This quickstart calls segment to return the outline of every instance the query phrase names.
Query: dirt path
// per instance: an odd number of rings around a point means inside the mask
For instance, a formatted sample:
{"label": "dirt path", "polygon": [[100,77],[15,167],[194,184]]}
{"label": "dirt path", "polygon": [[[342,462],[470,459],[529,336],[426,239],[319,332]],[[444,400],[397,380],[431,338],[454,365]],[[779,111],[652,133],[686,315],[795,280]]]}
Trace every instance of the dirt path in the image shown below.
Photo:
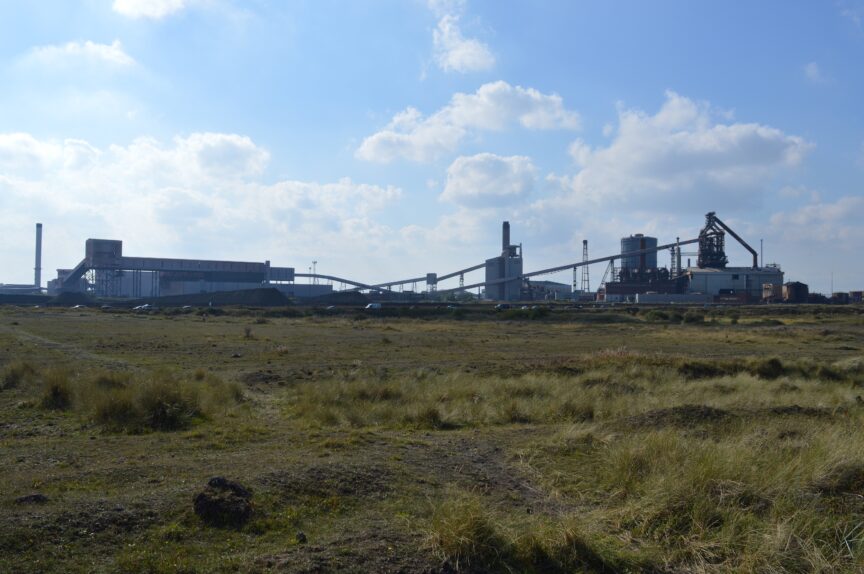
{"label": "dirt path", "polygon": [[124,370],[137,370],[139,367],[127,361],[97,354],[71,344],[54,340],[28,332],[19,326],[10,327],[5,325],[0,325],[0,335],[7,335],[13,339],[33,345],[42,350],[52,351],[62,355],[73,362],[83,362],[94,363],[103,367]]}

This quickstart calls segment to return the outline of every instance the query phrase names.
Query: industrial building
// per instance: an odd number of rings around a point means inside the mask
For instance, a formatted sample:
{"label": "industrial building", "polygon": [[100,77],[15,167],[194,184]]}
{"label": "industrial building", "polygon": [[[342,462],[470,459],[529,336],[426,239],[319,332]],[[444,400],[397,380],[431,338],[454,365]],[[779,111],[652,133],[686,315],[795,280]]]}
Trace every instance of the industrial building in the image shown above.
{"label": "industrial building", "polygon": [[[484,299],[502,301],[573,299],[583,301],[650,303],[700,303],[807,302],[808,288],[803,283],[784,282],[784,274],[778,265],[760,265],[756,251],[711,211],[698,237],[660,245],[657,238],[638,233],[622,237],[620,253],[589,260],[587,240],[583,240],[582,260],[550,268],[525,273],[522,244],[512,243],[510,222],[503,222],[500,254],[475,265],[444,274],[430,273],[406,279],[372,284],[315,272],[314,262],[308,273],[296,273],[294,267],[274,267],[269,261],[251,262],[126,256],[123,252],[123,241],[107,239],[86,239],[83,259],[71,269],[58,269],[57,278],[48,282],[48,293],[83,292],[106,298],[152,298],[255,289],[270,286],[293,298],[313,298],[334,293],[334,284],[342,284],[342,293],[363,291],[380,300],[415,300],[445,296],[468,296],[470,289],[482,290]],[[36,254],[33,285],[0,285],[0,293],[31,294],[41,292],[42,224],[36,224]],[[725,250],[725,238],[728,233],[753,256],[750,266],[730,266]],[[599,289],[595,293],[589,290],[588,265],[608,264]],[[573,271],[573,285],[540,280],[540,276],[565,271]],[[697,244],[698,252],[685,254],[697,257],[697,265],[682,266],[683,246]],[[835,296],[834,301],[861,301],[861,292],[853,292],[844,296]],[[483,278],[475,283],[466,284],[465,276],[482,270]],[[458,287],[439,289],[439,283],[458,277]],[[662,267],[658,261],[660,252],[671,254],[670,264]],[[581,271],[581,284],[577,285],[577,271]]]}
{"label": "industrial building", "polygon": [[[756,251],[712,212],[706,214],[706,222],[697,239],[686,243],[698,243],[697,265],[682,269],[681,262],[682,254],[681,247],[685,242],[678,241],[670,247],[672,260],[669,268],[657,267],[657,239],[638,234],[621,239],[622,254],[620,268],[612,273],[612,280],[604,284],[600,294],[601,299],[607,302],[621,301],[663,303],[697,302],[746,303],[763,301],[767,292],[769,299],[781,298],[784,274],[778,265],[760,266]],[[726,232],[735,239],[752,255],[752,265],[748,267],[729,267],[725,247]],[[638,251],[640,256],[623,256]]]}
{"label": "industrial building", "polygon": [[49,293],[86,290],[99,297],[124,298],[152,298],[156,297],[254,289],[264,286],[276,287],[288,295],[298,297],[312,297],[332,292],[332,285],[315,283],[296,285],[294,268],[271,266],[269,261],[261,262],[250,262],[142,257],[131,257],[123,255],[123,242],[118,240],[88,239],[85,244],[85,257],[75,268],[68,270],[58,270],[58,278],[49,282]]}
{"label": "industrial building", "polygon": [[502,252],[500,256],[488,259],[485,261],[486,295],[488,299],[503,301],[514,301],[522,299],[522,289],[523,285],[522,276],[523,270],[522,245],[510,245],[510,227],[509,222],[505,221],[502,226]]}

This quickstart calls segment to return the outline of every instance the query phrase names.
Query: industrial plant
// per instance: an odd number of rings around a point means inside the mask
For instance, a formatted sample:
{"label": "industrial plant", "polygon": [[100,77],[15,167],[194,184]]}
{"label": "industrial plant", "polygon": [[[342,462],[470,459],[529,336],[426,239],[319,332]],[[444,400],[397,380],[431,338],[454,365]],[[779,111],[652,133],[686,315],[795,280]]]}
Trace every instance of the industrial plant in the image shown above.
{"label": "industrial plant", "polygon": [[[589,259],[587,239],[583,241],[582,260],[526,273],[524,265],[522,244],[512,244],[510,222],[503,222],[501,253],[481,263],[441,275],[433,272],[406,279],[369,284],[340,276],[319,274],[313,265],[307,273],[297,273],[293,267],[272,266],[270,261],[250,262],[129,256],[123,253],[123,241],[111,239],[86,239],[83,259],[72,268],[60,269],[44,291],[41,284],[42,224],[37,222],[34,285],[0,285],[0,295],[84,293],[101,298],[142,299],[273,288],[294,299],[307,300],[343,293],[362,292],[372,299],[391,300],[411,300],[436,299],[452,295],[503,302],[547,300],[571,300],[602,303],[681,304],[784,302],[805,304],[810,298],[807,285],[797,282],[784,282],[784,274],[778,264],[761,265],[757,251],[711,211],[698,237],[660,244],[657,238],[638,233],[621,238],[620,253]],[[730,266],[726,251],[727,233],[750,253],[752,260],[748,266]],[[589,265],[607,264],[598,290],[590,290]],[[573,285],[535,279],[541,276],[573,270]],[[860,302],[861,291],[834,295],[838,302]],[[439,283],[458,277],[458,286],[439,290]],[[466,283],[465,276],[482,270],[482,280]],[[660,266],[658,256],[667,251],[670,265]],[[694,244],[696,252],[684,252],[682,248]],[[690,265],[695,255],[696,265]]]}

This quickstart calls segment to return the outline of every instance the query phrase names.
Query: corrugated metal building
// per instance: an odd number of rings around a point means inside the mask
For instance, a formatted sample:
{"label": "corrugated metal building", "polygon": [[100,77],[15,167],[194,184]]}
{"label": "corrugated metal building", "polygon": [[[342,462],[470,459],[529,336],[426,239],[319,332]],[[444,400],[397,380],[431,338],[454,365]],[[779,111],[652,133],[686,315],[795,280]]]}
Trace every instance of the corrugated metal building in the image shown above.
{"label": "corrugated metal building", "polygon": [[783,273],[779,267],[762,267],[758,268],[740,267],[728,267],[724,269],[708,268],[701,269],[693,267],[686,271],[688,282],[687,293],[701,293],[714,296],[745,295],[750,300],[757,301],[762,298],[764,284],[783,285]]}

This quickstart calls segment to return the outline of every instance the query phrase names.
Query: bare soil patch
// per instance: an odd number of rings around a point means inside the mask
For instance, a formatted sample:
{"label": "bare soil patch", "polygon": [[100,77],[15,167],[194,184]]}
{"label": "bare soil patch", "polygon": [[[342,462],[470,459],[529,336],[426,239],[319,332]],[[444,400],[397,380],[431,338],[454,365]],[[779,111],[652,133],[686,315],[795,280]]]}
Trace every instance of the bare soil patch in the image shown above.
{"label": "bare soil patch", "polygon": [[423,549],[423,535],[418,533],[410,534],[395,530],[386,524],[368,524],[364,531],[335,538],[322,543],[296,546],[283,553],[259,558],[255,564],[273,571],[300,574],[349,573],[414,574],[445,574],[453,571],[447,565],[443,565],[428,551]]}

